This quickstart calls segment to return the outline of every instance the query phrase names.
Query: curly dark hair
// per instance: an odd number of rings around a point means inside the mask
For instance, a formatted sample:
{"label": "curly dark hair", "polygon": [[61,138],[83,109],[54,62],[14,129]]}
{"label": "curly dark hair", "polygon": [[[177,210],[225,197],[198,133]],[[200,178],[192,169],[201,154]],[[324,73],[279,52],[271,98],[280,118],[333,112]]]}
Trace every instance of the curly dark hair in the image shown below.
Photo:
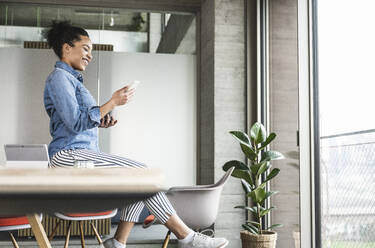
{"label": "curly dark hair", "polygon": [[61,59],[62,57],[62,48],[65,43],[66,43],[73,47],[74,46],[73,42],[81,40],[80,35],[89,37],[88,33],[82,28],[80,27],[72,26],[69,21],[52,21],[51,28],[45,32],[44,36],[45,36],[49,45],[54,51],[57,56]]}

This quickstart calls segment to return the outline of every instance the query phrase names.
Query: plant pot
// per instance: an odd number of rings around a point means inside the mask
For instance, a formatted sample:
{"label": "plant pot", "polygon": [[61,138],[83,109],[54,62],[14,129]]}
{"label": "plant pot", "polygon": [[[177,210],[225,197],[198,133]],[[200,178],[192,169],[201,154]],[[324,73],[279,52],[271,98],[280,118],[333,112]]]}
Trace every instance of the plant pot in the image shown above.
{"label": "plant pot", "polygon": [[242,243],[242,248],[274,248],[276,247],[277,233],[273,231],[264,231],[263,235],[254,234],[248,231],[242,231],[240,232]]}

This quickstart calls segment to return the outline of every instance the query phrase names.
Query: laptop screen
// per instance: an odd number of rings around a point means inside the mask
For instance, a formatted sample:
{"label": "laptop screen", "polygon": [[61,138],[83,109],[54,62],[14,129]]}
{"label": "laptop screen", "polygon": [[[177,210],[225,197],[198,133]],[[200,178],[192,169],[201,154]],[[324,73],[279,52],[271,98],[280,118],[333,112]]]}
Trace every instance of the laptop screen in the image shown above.
{"label": "laptop screen", "polygon": [[7,163],[12,162],[32,162],[30,163],[37,162],[47,162],[47,164],[49,160],[48,153],[48,149],[46,144],[6,144],[4,146]]}

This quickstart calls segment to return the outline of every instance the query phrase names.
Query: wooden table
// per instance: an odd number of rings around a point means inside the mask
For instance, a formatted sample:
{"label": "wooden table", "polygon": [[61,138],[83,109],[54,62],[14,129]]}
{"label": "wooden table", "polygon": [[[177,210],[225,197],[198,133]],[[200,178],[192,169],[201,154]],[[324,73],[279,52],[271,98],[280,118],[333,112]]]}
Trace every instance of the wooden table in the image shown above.
{"label": "wooden table", "polygon": [[38,217],[37,213],[72,212],[84,212],[99,211],[117,208],[121,208],[128,204],[139,201],[151,196],[157,192],[165,190],[162,185],[163,181],[163,177],[161,171],[157,169],[128,169],[122,168],[100,169],[20,169],[0,168],[0,215],[27,215],[31,226],[39,246],[49,248],[51,247],[47,237]]}

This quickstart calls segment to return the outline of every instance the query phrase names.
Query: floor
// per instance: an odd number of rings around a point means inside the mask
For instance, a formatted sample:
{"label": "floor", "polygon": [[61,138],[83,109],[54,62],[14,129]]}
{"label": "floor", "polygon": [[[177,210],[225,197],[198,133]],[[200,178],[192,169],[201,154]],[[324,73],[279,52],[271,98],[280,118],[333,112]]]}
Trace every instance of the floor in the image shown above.
{"label": "floor", "polygon": [[[152,226],[147,229],[143,229],[141,225],[136,225],[133,229],[130,236],[128,241],[127,248],[157,248],[161,247],[162,241],[166,234],[167,230],[164,226],[160,225],[156,225]],[[13,247],[9,237],[5,231],[0,234],[0,248]],[[33,239],[19,239],[18,242],[20,247],[34,248],[38,248],[36,241]],[[85,240],[86,247],[90,248],[99,247],[97,240],[92,237],[90,237]],[[74,237],[69,243],[69,248],[80,248],[81,246],[79,237]],[[64,239],[60,238],[52,241],[51,243],[52,247],[57,248],[64,247]],[[173,235],[171,241],[169,248],[177,248],[175,237]],[[116,229],[116,227],[114,224],[111,229],[111,234],[103,238],[103,240],[113,236]]]}

